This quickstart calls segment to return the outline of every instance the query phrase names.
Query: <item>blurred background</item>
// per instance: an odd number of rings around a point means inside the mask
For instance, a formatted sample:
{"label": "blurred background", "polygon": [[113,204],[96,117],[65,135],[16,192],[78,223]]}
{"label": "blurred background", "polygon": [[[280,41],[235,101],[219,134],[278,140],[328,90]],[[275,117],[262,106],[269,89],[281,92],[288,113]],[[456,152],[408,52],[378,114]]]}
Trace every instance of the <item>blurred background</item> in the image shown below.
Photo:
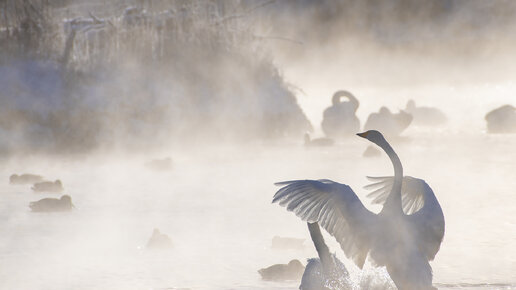
{"label": "blurred background", "polygon": [[[433,263],[435,287],[449,289],[513,289],[516,284],[516,234],[514,192],[516,185],[516,92],[516,2],[501,0],[388,0],[254,1],[246,0],[94,0],[0,0],[0,289],[297,289],[299,281],[264,282],[256,270],[275,264],[316,256],[304,222],[270,201],[277,188],[271,184],[280,180],[329,178],[350,185],[370,210],[379,211],[366,197],[365,175],[393,175],[387,156],[364,158],[368,142],[353,136],[357,132],[391,122],[389,139],[403,162],[406,174],[425,179],[433,189],[444,210],[447,229],[441,249]],[[31,213],[28,202],[61,195],[31,192],[30,185],[9,185],[10,175],[33,172],[51,181],[60,179],[76,208],[66,213]],[[351,114],[360,124],[345,136],[334,136],[321,125],[331,116],[332,96],[338,89],[350,91],[360,103]],[[384,270],[369,265],[363,272],[347,261],[335,240],[324,233],[327,242],[352,273],[353,289],[390,289],[394,287]],[[174,247],[164,251],[149,251],[145,246],[155,227],[170,236]],[[275,235],[305,239],[303,248],[280,251],[270,248]],[[314,138],[331,137],[335,145],[323,148],[303,140],[307,132]],[[382,107],[395,114],[374,124],[369,115],[382,112]],[[409,122],[395,123],[402,110],[410,115]],[[487,113],[507,105],[504,109],[486,118]],[[413,99],[419,111],[407,105]]]}

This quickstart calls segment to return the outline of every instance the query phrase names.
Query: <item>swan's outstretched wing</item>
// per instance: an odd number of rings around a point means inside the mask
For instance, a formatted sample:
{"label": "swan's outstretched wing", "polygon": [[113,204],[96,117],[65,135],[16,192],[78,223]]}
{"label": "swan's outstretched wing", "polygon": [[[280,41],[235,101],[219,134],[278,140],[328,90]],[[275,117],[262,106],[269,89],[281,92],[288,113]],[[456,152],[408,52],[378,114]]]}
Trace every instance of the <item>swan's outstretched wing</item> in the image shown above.
{"label": "swan's outstretched wing", "polygon": [[374,234],[374,227],[376,224],[376,215],[365,208],[359,199],[349,186],[337,183],[330,180],[297,180],[276,183],[276,185],[284,186],[276,192],[273,199],[273,203],[278,202],[281,206],[285,206],[287,210],[292,211],[303,220],[312,223],[317,222],[327,231],[336,238],[347,257],[352,259],[360,268],[362,268],[370,248],[370,243]]}
{"label": "swan's outstretched wing", "polygon": [[[402,203],[404,212],[408,214],[407,219],[410,222],[412,229],[416,234],[418,246],[425,254],[429,260],[433,260],[440,247],[444,235],[445,227],[444,216],[440,205],[433,191],[424,180],[408,176],[404,176],[402,186]],[[394,177],[368,177],[368,179],[375,182],[365,187],[367,189],[376,189],[367,195],[373,199],[372,203],[383,204],[389,194],[393,184]]]}
{"label": "swan's outstretched wing", "polygon": [[[406,214],[412,214],[422,208],[425,203],[425,195],[434,195],[432,191],[424,181],[424,180],[414,178],[406,175],[403,179],[402,188],[402,205],[403,209]],[[394,177],[390,176],[380,177],[371,177],[367,176],[368,180],[374,182],[364,187],[365,189],[374,190],[366,196],[373,199],[371,203],[376,204],[384,205],[385,202],[391,191],[394,181]],[[429,192],[426,191],[428,187]]]}

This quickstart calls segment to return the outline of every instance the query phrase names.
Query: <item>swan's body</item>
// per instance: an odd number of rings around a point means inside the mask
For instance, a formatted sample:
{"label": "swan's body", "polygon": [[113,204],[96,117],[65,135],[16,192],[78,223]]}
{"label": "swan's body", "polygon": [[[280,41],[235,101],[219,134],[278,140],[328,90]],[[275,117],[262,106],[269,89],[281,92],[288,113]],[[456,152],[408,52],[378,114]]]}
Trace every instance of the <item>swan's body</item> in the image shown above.
{"label": "swan's body", "polygon": [[319,227],[317,223],[307,223],[312,240],[320,258],[315,258],[309,259],[301,280],[300,290],[320,290],[331,289],[336,290],[351,289],[349,281],[349,273],[344,265],[334,254],[330,254],[329,249],[325,243]]}
{"label": "swan's body", "polygon": [[274,281],[296,280],[300,279],[302,275],[305,268],[299,260],[292,260],[287,264],[276,264],[269,267],[258,270],[259,274],[261,275],[263,280]]}
{"label": "swan's body", "polygon": [[70,195],[63,195],[60,199],[52,198],[45,198],[34,202],[30,202],[29,206],[33,212],[55,212],[70,211],[74,207],[72,203]]}
{"label": "swan's body", "polygon": [[304,136],[305,146],[310,147],[320,147],[333,146],[335,142],[334,141],[333,139],[329,138],[321,138],[311,139],[309,134],[307,133],[306,132]]}
{"label": "swan's body", "polygon": [[413,116],[413,119],[412,123],[416,125],[425,126],[436,126],[441,125],[447,122],[447,118],[445,114],[440,110],[436,108],[428,107],[420,106],[422,107],[416,107],[414,100],[409,100],[404,111],[405,111]]}
{"label": "swan's body", "polygon": [[377,130],[383,132],[384,135],[388,137],[398,137],[411,123],[413,118],[412,115],[402,110],[398,113],[394,114],[386,107],[381,107],[378,113],[373,113],[369,115],[364,126],[364,130]]}
{"label": "swan's body", "polygon": [[510,105],[505,105],[493,110],[486,114],[485,119],[487,122],[487,127],[488,133],[516,133],[516,108]]}
{"label": "swan's body", "polygon": [[394,177],[374,178],[377,182],[368,187],[377,189],[369,195],[375,198],[373,202],[383,204],[380,214],[374,214],[365,207],[349,186],[329,180],[302,180],[281,182],[277,185],[284,185],[274,196],[273,202],[277,202],[307,222],[317,222],[333,236],[337,239],[346,255],[362,268],[368,253],[376,266],[385,266],[398,289],[432,289],[432,271],[428,261],[433,260],[440,247],[444,234],[444,217],[440,206],[433,192],[424,180],[403,176],[403,168],[397,155],[381,134],[373,130],[358,135],[380,146],[389,156],[394,167]]}
{"label": "swan's body", "polygon": [[53,181],[55,182],[46,181],[35,183],[31,189],[36,192],[41,192],[58,193],[63,191],[63,187],[61,181],[59,180]]}
{"label": "swan's body", "polygon": [[[337,91],[332,98],[332,106],[326,109],[323,113],[322,129],[326,136],[333,138],[344,138],[349,137],[359,130],[360,126],[360,122],[356,114],[359,104],[358,100],[348,91]],[[345,97],[349,100],[345,102],[340,101],[342,97]]]}
{"label": "swan's body", "polygon": [[20,175],[14,174],[9,177],[10,184],[33,184],[39,182],[43,181],[43,177],[38,175],[32,174],[22,174]]}

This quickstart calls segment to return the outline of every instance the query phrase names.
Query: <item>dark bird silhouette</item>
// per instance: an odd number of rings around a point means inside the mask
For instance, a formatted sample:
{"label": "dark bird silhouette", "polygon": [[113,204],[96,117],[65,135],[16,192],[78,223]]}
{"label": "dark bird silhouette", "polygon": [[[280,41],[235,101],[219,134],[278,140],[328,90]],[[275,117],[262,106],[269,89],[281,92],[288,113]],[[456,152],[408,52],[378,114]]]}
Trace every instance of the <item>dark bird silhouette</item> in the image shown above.
{"label": "dark bird silhouette", "polygon": [[54,198],[45,198],[34,202],[30,202],[29,206],[33,212],[56,212],[71,211],[74,206],[69,195],[63,195],[60,199]]}
{"label": "dark bird silhouette", "polygon": [[445,124],[447,122],[447,118],[445,114],[440,110],[436,108],[422,106],[416,107],[414,100],[409,100],[404,111],[412,115],[413,119],[412,123],[415,125],[424,126],[437,126]]}
{"label": "dark bird silhouette", "polygon": [[499,134],[508,133],[516,133],[516,108],[510,105],[505,105],[493,110],[486,114],[485,119],[487,123],[487,132],[490,133],[501,133]]}
{"label": "dark bird silhouette", "polygon": [[20,175],[14,174],[10,176],[9,180],[10,184],[33,184],[39,182],[43,181],[43,177],[38,175],[32,174],[22,174]]}
{"label": "dark bird silhouette", "polygon": [[297,280],[301,278],[305,267],[302,264],[299,260],[292,260],[287,264],[276,264],[269,267],[258,270],[258,272],[262,277],[263,280],[274,281]]}
{"label": "dark bird silhouette", "polygon": [[147,243],[146,246],[147,249],[167,249],[172,247],[172,242],[169,236],[160,232],[159,229],[155,228],[151,237]]}
{"label": "dark bird silhouette", "polygon": [[[322,129],[326,136],[332,138],[346,138],[351,136],[357,132],[360,128],[360,122],[356,114],[356,112],[359,106],[359,102],[350,92],[341,90],[333,94],[332,101],[332,106],[327,108],[323,113],[323,120],[321,124]],[[341,101],[343,97],[348,99],[348,101]]]}
{"label": "dark bird silhouette", "polygon": [[378,113],[374,113],[370,114],[364,126],[364,130],[377,130],[382,132],[386,136],[392,138],[398,137],[411,123],[413,118],[410,114],[402,110],[396,114],[391,113],[387,107],[381,107]]}
{"label": "dark bird silhouette", "polygon": [[35,183],[31,189],[36,192],[44,192],[55,193],[59,193],[63,191],[63,187],[61,181],[59,180],[53,181],[55,182],[46,181]]}

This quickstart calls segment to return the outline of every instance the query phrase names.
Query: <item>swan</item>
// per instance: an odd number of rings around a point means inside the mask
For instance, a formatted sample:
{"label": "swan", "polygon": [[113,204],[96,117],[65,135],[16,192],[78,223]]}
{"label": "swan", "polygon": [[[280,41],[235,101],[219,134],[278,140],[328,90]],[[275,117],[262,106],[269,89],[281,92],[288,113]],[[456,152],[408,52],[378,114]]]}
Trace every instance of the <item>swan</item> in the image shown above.
{"label": "swan", "polygon": [[53,182],[47,181],[46,181],[35,183],[31,189],[36,192],[53,192],[58,193],[63,191],[63,187],[61,182],[59,179]]}
{"label": "swan", "polygon": [[[332,98],[332,106],[326,109],[323,113],[323,120],[321,124],[322,129],[326,136],[333,138],[348,137],[360,129],[360,122],[356,114],[356,112],[359,106],[359,102],[354,95],[347,91],[341,90],[336,92],[335,92]],[[344,102],[340,101],[342,97],[346,97],[350,101]]]}
{"label": "swan", "polygon": [[428,107],[420,106],[422,107],[416,107],[414,100],[409,100],[406,105],[405,111],[413,116],[413,124],[417,125],[426,126],[434,126],[441,125],[447,122],[447,118],[445,114],[440,110],[436,108]]}
{"label": "swan", "polygon": [[429,261],[433,260],[439,250],[444,234],[445,227],[444,216],[440,205],[432,190],[424,180],[403,175],[402,165],[398,156],[380,132],[372,130],[357,134],[382,148],[391,160],[394,168],[394,177],[383,177],[369,178],[375,182],[365,188],[375,190],[369,194],[374,203],[383,204],[382,210],[377,214],[366,209],[358,197],[349,186],[325,179],[319,180],[297,180],[275,183],[283,187],[276,192],[273,198],[273,203],[278,203],[294,213],[302,219],[310,223],[317,222],[338,241],[347,257],[353,260],[358,267],[362,268],[368,253],[375,266],[385,266],[391,278],[399,289],[432,289],[432,271]]}
{"label": "swan", "polygon": [[334,141],[333,139],[329,138],[321,138],[311,139],[309,133],[305,133],[304,137],[304,141],[305,141],[304,145],[308,147],[318,147],[333,146],[335,142]]}
{"label": "swan", "polygon": [[314,290],[333,289],[337,290],[344,289],[350,289],[349,274],[345,266],[334,254],[330,254],[328,246],[325,243],[318,224],[316,223],[307,223],[311,238],[318,254],[319,258],[315,258],[309,259],[301,280],[300,290]]}
{"label": "swan", "polygon": [[9,180],[10,184],[33,184],[39,182],[43,181],[43,177],[38,175],[32,174],[22,174],[20,175],[14,174],[10,176]]}
{"label": "swan", "polygon": [[71,211],[74,206],[69,195],[63,195],[60,199],[54,198],[45,198],[34,202],[30,202],[29,206],[33,212],[54,212]]}
{"label": "swan", "polygon": [[516,133],[516,108],[510,105],[505,105],[493,110],[486,114],[485,119],[487,122],[487,127],[488,133]]}
{"label": "swan", "polygon": [[402,110],[398,113],[394,114],[386,107],[381,107],[378,113],[373,113],[369,115],[364,126],[364,130],[377,130],[383,132],[384,135],[388,137],[398,137],[411,123],[413,118],[412,115]]}
{"label": "swan", "polygon": [[299,260],[295,259],[286,264],[277,264],[258,270],[258,273],[262,276],[262,280],[273,281],[297,280],[300,279],[305,268]]}

